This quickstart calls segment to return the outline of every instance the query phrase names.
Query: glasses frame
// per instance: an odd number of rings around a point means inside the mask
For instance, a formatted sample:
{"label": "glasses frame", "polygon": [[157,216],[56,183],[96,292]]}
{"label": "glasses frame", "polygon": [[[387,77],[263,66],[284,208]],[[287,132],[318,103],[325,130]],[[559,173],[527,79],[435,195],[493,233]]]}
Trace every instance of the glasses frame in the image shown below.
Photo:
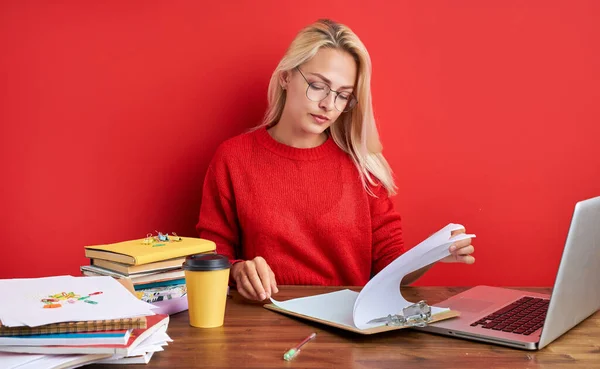
{"label": "glasses frame", "polygon": [[[334,105],[335,109],[343,113],[348,112],[354,109],[358,103],[356,96],[352,92],[348,92],[352,98],[347,104],[348,104],[352,101],[356,101],[353,106],[346,110],[341,110],[337,108],[336,103],[339,94],[347,91],[336,91],[331,88],[327,83],[323,82],[313,82],[313,83],[309,82],[302,72],[298,66],[296,68],[302,76],[308,85],[306,91],[306,97],[311,101],[319,102],[324,100],[328,97],[331,92],[334,92],[336,95],[334,99]],[[324,84],[328,89],[327,93],[323,99],[317,100],[312,99],[308,96],[309,90],[314,83],[320,83]]]}

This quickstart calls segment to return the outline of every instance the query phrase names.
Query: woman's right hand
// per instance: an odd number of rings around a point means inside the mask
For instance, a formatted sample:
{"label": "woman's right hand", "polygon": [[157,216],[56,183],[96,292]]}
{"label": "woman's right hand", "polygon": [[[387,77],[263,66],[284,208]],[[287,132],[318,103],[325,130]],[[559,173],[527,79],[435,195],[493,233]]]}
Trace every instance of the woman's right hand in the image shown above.
{"label": "woman's right hand", "polygon": [[244,297],[248,299],[261,301],[269,298],[278,292],[277,284],[275,279],[275,275],[263,257],[258,256],[251,260],[235,263],[232,267],[231,271],[233,279],[236,281],[238,292]]}

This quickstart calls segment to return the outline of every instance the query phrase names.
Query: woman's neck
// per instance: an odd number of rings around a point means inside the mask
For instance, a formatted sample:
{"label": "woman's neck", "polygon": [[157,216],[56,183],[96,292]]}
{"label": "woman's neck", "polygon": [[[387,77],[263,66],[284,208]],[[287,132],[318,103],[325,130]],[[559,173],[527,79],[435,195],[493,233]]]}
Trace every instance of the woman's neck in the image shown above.
{"label": "woman's neck", "polygon": [[327,134],[324,132],[320,134],[315,134],[304,132],[300,130],[295,130],[287,125],[281,123],[281,122],[267,129],[272,138],[282,144],[296,148],[312,148],[320,146],[327,140]]}

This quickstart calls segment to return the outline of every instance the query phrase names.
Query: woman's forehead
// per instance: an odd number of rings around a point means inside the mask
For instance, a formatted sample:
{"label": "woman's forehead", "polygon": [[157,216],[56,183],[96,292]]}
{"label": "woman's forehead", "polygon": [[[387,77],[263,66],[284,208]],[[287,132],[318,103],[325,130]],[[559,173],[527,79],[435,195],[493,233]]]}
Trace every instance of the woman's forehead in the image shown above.
{"label": "woman's forehead", "polygon": [[342,86],[353,86],[355,82],[357,70],[355,59],[347,52],[334,49],[322,48],[316,53],[314,57],[301,66],[303,72],[314,76],[318,74],[330,83],[332,88],[336,88]]}

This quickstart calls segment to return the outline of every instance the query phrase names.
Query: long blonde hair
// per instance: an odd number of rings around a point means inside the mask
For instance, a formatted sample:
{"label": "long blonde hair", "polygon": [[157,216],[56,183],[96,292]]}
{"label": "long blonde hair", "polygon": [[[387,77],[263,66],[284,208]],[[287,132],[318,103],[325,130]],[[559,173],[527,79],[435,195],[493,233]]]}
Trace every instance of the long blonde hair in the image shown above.
{"label": "long blonde hair", "polygon": [[371,73],[371,61],[367,49],[354,32],[346,26],[327,19],[322,19],[306,27],[299,32],[287,50],[284,56],[273,73],[268,88],[268,107],[263,121],[257,128],[274,125],[280,120],[286,100],[286,94],[279,81],[280,72],[290,71],[308,61],[317,53],[320,48],[332,48],[348,52],[357,63],[358,74],[355,94],[358,102],[354,109],[346,113],[342,113],[336,122],[330,126],[329,131],[336,144],[353,159],[365,188],[370,195],[374,195],[368,184],[375,185],[374,177],[380,181],[390,195],[395,194],[396,188],[391,169],[382,154],[382,147],[379,137],[373,113],[370,85]]}

